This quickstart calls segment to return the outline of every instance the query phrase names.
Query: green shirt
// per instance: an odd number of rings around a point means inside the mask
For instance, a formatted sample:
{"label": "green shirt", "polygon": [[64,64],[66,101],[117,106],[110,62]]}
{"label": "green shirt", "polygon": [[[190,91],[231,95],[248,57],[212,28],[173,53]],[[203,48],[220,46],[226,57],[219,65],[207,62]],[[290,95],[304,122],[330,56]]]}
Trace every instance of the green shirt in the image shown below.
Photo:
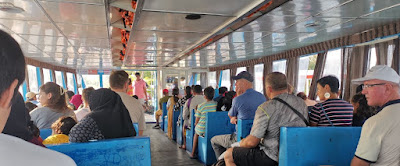
{"label": "green shirt", "polygon": [[216,112],[216,108],[217,104],[215,101],[209,101],[198,105],[198,109],[196,111],[195,116],[196,118],[200,118],[196,126],[195,127],[195,131],[199,136],[204,135],[205,131],[206,115],[207,112]]}
{"label": "green shirt", "polygon": [[162,105],[163,103],[167,103],[168,101],[168,99],[172,96],[166,96],[162,97],[159,101],[160,109],[162,109]]}

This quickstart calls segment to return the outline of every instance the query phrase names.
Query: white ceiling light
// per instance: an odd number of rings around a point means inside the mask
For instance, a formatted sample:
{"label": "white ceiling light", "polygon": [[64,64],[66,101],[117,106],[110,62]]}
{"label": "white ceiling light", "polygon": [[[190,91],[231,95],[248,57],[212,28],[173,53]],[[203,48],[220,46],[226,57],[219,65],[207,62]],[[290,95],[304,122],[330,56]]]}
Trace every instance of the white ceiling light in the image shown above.
{"label": "white ceiling light", "polygon": [[26,11],[23,8],[15,6],[13,3],[7,2],[0,2],[0,11],[3,11],[11,13],[20,13]]}

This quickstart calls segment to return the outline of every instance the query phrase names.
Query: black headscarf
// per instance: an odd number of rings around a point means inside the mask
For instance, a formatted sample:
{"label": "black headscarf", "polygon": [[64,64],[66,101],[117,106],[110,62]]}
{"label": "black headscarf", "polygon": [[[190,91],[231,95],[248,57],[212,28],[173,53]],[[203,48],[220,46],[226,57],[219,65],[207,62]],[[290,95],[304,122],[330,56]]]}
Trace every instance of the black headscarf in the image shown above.
{"label": "black headscarf", "polygon": [[12,100],[12,105],[10,113],[4,129],[2,133],[18,137],[27,141],[31,141],[33,137],[33,133],[29,130],[28,126],[31,118],[25,106],[23,98],[20,93],[16,92],[18,93],[14,93],[14,96]]}
{"label": "black headscarf", "polygon": [[89,98],[89,105],[92,112],[86,116],[91,117],[97,124],[98,127],[106,139],[112,138],[127,137],[135,136],[136,132],[134,129],[129,113],[118,94],[109,89],[102,88],[92,92]]}

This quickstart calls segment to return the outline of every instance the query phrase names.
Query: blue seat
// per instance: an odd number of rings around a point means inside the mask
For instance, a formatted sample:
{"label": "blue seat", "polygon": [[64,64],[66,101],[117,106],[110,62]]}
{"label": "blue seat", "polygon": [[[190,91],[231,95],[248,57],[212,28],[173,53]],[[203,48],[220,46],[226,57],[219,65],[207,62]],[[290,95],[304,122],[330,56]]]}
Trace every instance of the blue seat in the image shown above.
{"label": "blue seat", "polygon": [[44,140],[51,135],[52,135],[52,129],[40,129],[40,137]]}
{"label": "blue seat", "polygon": [[253,120],[243,120],[239,119],[237,123],[237,141],[239,141],[244,138],[248,136],[250,134],[251,128],[253,124]]}
{"label": "blue seat", "polygon": [[182,117],[183,109],[181,106],[180,111],[179,118],[177,119],[180,119],[180,122],[176,124],[176,140],[177,144],[182,145],[183,141],[183,130],[182,132],[183,124],[183,119]]}
{"label": "blue seat", "polygon": [[127,138],[121,138],[98,141],[94,142],[82,143],[75,143],[56,145],[52,146],[48,146],[48,148],[65,154],[72,158],[78,166],[96,166],[100,165],[107,166],[117,166],[121,165],[130,166],[151,166],[150,139],[149,137],[131,137]]}
{"label": "blue seat", "polygon": [[177,127],[176,123],[178,120],[180,113],[180,111],[173,111],[173,116],[172,131],[172,139],[175,140],[176,140],[177,136],[176,138],[177,133],[176,135],[177,131]]}
{"label": "blue seat", "polygon": [[210,165],[216,161],[215,153],[214,152],[211,145],[211,138],[217,135],[230,134],[234,132],[235,130],[235,125],[234,125],[230,123],[230,119],[228,115],[228,112],[224,112],[218,111],[220,112],[209,112],[206,114],[205,135],[203,136],[199,136],[198,145],[198,157],[200,161],[206,165]]}
{"label": "blue seat", "polygon": [[139,130],[138,123],[133,123],[134,128],[137,134],[136,133],[137,137],[139,134]]}
{"label": "blue seat", "polygon": [[161,127],[162,130],[164,130],[164,125],[168,123],[166,122],[164,117],[167,116],[167,108],[166,107],[167,103],[166,102],[162,104],[162,114],[161,119],[162,123],[160,127]]}
{"label": "blue seat", "polygon": [[167,133],[168,131],[168,116],[164,116],[163,119],[164,117],[164,121],[165,125],[164,123],[164,128],[163,129],[164,133]]}
{"label": "blue seat", "polygon": [[361,127],[281,127],[280,132],[280,139],[279,162],[279,166],[290,166],[294,165],[298,166],[321,165],[333,165],[338,166],[345,165],[349,165],[354,155],[361,132]]}
{"label": "blue seat", "polygon": [[186,149],[189,154],[191,153],[193,144],[194,128],[195,120],[194,113],[195,115],[195,111],[194,108],[191,112],[191,120],[190,125],[191,123],[191,128],[186,130]]}

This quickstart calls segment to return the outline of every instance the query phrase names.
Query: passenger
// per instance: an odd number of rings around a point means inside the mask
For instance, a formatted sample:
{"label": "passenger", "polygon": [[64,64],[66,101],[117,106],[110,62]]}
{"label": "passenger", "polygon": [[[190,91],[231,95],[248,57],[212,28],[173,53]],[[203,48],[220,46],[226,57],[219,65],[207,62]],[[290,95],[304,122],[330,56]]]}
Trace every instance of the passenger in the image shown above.
{"label": "passenger", "polygon": [[70,117],[69,117],[63,116],[65,117],[60,117],[57,121],[53,123],[51,127],[52,131],[52,135],[45,139],[43,142],[44,145],[58,144],[69,143],[69,139],[68,135],[69,135],[71,129],[77,124],[76,120]]}
{"label": "passenger", "polygon": [[[266,99],[264,95],[258,92],[253,89],[253,77],[248,71],[244,71],[235,76],[231,79],[236,80],[235,87],[237,93],[242,92],[242,94],[238,96],[233,99],[232,106],[229,111],[228,114],[231,123],[236,125],[238,119],[248,120],[249,119],[253,119],[258,106],[266,101]],[[211,144],[214,150],[215,154],[217,158],[228,148],[232,145],[231,144],[237,141],[236,136],[236,132],[231,134],[221,135],[214,136],[211,140]]]}
{"label": "passenger", "polygon": [[[133,123],[130,117],[130,115],[119,95],[111,90],[102,88],[92,92],[89,102],[90,108],[92,112],[86,116],[76,125],[71,129],[69,136],[69,142],[87,142],[91,140],[99,140],[116,138],[127,137],[131,137],[136,135],[136,131],[133,127]],[[125,81],[126,88],[127,86],[127,78]]]}
{"label": "passenger", "polygon": [[228,91],[230,92],[226,92],[220,100],[218,101],[217,106],[217,111],[229,111],[232,105],[233,98],[235,97],[236,93],[235,91]]}
{"label": "passenger", "polygon": [[307,106],[308,110],[311,111],[311,110],[313,107],[313,106],[317,104],[317,102],[308,98],[306,94],[304,92],[300,92],[296,95],[301,98],[302,98]]}
{"label": "passenger", "polygon": [[367,104],[367,100],[364,94],[359,93],[355,95],[354,95],[351,100],[351,104],[353,105],[354,109],[353,117],[352,126],[362,126],[367,119],[376,114],[376,113],[375,109]]}
{"label": "passenger", "polygon": [[129,74],[122,70],[118,70],[116,71],[112,71],[112,72],[109,79],[111,90],[112,90],[118,94],[122,100],[123,103],[129,112],[130,117],[132,122],[134,123],[138,123],[139,129],[138,134],[139,132],[139,136],[142,136],[145,129],[144,109],[142,105],[139,100],[137,100],[127,94],[129,79]]}
{"label": "passenger", "polygon": [[400,76],[390,67],[382,65],[378,65],[373,67],[372,67],[364,77],[357,79],[351,81],[354,83],[359,84],[363,84],[362,94],[364,94],[367,100],[369,106],[376,106],[379,108],[376,115],[373,116],[366,120],[363,126],[355,155],[351,163],[351,166],[373,165],[400,165],[400,155],[399,151],[400,147],[400,140],[399,142],[400,134],[400,122],[398,119],[400,116],[400,97],[399,90]]}
{"label": "passenger", "polygon": [[134,94],[137,95],[141,104],[145,104],[145,100],[146,102],[148,97],[147,94],[147,88],[146,84],[148,84],[141,78],[140,73],[136,72],[138,73],[135,73],[136,78],[134,86]]}
{"label": "passenger", "polygon": [[[129,96],[133,96],[133,88],[132,84],[132,80],[133,79],[129,78],[128,87],[128,92],[127,92]],[[134,95],[134,96],[138,96],[136,95]],[[138,99],[137,97],[136,99]]]}
{"label": "passenger", "polygon": [[60,117],[64,116],[68,116],[72,117],[76,119],[75,114],[72,110],[67,107],[66,98],[66,94],[63,88],[53,82],[48,82],[41,86],[39,90],[39,100],[43,107],[39,107],[34,110],[30,113],[32,120],[36,126],[40,129],[45,129],[50,128],[53,123]]}
{"label": "passenger", "polygon": [[180,107],[184,106],[187,100],[193,96],[192,93],[192,88],[190,86],[186,86],[185,88],[184,95],[186,96],[184,96],[178,100],[177,104],[176,102],[176,107],[180,108]]}
{"label": "passenger", "polygon": [[170,139],[172,139],[173,135],[173,125],[177,124],[175,123],[173,119],[174,119],[173,114],[174,111],[178,111],[180,109],[175,107],[175,103],[177,103],[179,99],[178,97],[179,93],[179,89],[178,88],[174,88],[172,91],[172,97],[170,97],[167,103],[168,113],[168,130],[167,134]]}
{"label": "passenger", "polygon": [[214,88],[210,87],[208,87],[204,89],[204,97],[206,101],[206,102],[199,104],[195,114],[196,119],[195,124],[195,134],[193,138],[193,147],[192,152],[190,157],[193,158],[195,158],[195,154],[197,149],[198,139],[199,136],[204,136],[205,131],[206,115],[209,112],[216,112],[216,108],[217,104],[214,100],[213,102],[214,91],[215,93]]}
{"label": "passenger", "polygon": [[29,114],[32,110],[33,110],[38,107],[38,106],[29,101],[27,102],[25,102],[25,106]]}
{"label": "passenger", "polygon": [[[274,72],[267,75],[265,87],[268,98],[273,100],[264,103],[258,107],[250,134],[250,135],[240,141],[240,147],[229,148],[224,155],[225,162],[227,166],[234,165],[274,166],[278,164],[280,127],[287,126],[295,127],[306,126],[305,122],[308,114],[307,108],[303,100],[291,94],[288,94],[287,82],[286,76],[283,74],[278,72]],[[298,116],[288,105],[294,108],[303,117]],[[287,105],[282,102],[274,99],[280,99],[287,103]]]}
{"label": "passenger", "polygon": [[[191,128],[191,114],[192,110],[197,108],[198,105],[205,102],[206,101],[202,94],[202,88],[200,85],[196,85],[192,87],[193,91],[193,95],[195,95],[187,101],[183,109],[183,113],[184,127],[183,134],[186,135],[186,130]],[[183,145],[179,148],[183,149],[186,149],[186,136],[184,136],[183,139]]]}
{"label": "passenger", "polygon": [[228,90],[226,87],[221,87],[218,89],[218,93],[219,95],[213,99],[214,101],[218,103],[219,101],[224,95]]}
{"label": "passenger", "polygon": [[138,100],[139,100],[138,96],[137,95],[133,95],[132,97]]}
{"label": "passenger", "polygon": [[349,103],[339,98],[338,91],[339,93],[339,80],[334,76],[325,76],[317,81],[317,90],[318,88],[317,94],[322,102],[316,105],[312,108],[310,112],[310,126],[352,126],[353,110],[353,106]]}
{"label": "passenger", "polygon": [[79,109],[76,111],[74,111],[76,115],[77,120],[78,122],[82,120],[86,115],[90,113],[89,102],[89,98],[91,94],[95,89],[92,87],[88,87],[90,88],[86,88],[82,91],[82,95],[83,107]]}
{"label": "passenger", "polygon": [[40,104],[39,103],[37,100],[37,94],[33,92],[28,92],[26,95],[26,100],[27,98],[26,102],[30,102],[36,105]]}
{"label": "passenger", "polygon": [[72,110],[76,110],[77,109],[74,104],[73,105],[70,101],[75,94],[73,94],[75,93],[71,91],[67,91],[66,94],[66,98],[68,102],[67,103],[68,105],[67,106]]}
{"label": "passenger", "polygon": [[82,95],[77,94],[77,95],[72,96],[72,99],[71,97],[70,103],[74,105],[75,110],[79,109],[82,103]]}
{"label": "passenger", "polygon": [[[26,121],[22,119],[29,117],[25,108],[22,95],[17,92],[18,88],[25,78],[25,60],[22,52],[17,42],[8,34],[0,30],[0,111],[0,132],[5,133],[4,127],[9,127],[10,131],[18,132],[21,131],[28,131],[27,125],[30,119]],[[76,165],[72,159],[63,154],[34,145],[25,141],[26,138],[21,139],[12,135],[4,134],[0,134],[0,154],[1,165],[58,165],[67,166]],[[12,129],[16,126],[10,126],[10,121],[14,124],[18,124],[18,131]],[[28,115],[26,116],[16,116],[15,119],[10,119],[16,115]],[[23,132],[22,136],[28,132]],[[32,134],[27,136],[32,138]]]}
{"label": "passenger", "polygon": [[292,85],[288,83],[288,92],[289,94],[293,94],[294,96],[295,92],[295,89]]}
{"label": "passenger", "polygon": [[164,97],[162,97],[159,101],[159,109],[160,110],[156,111],[155,115],[156,119],[156,125],[152,128],[157,129],[159,129],[160,128],[159,123],[159,117],[162,116],[163,112],[162,111],[162,107],[163,103],[167,103],[169,98],[171,97],[167,94],[169,93],[168,89],[164,89],[163,92]]}

